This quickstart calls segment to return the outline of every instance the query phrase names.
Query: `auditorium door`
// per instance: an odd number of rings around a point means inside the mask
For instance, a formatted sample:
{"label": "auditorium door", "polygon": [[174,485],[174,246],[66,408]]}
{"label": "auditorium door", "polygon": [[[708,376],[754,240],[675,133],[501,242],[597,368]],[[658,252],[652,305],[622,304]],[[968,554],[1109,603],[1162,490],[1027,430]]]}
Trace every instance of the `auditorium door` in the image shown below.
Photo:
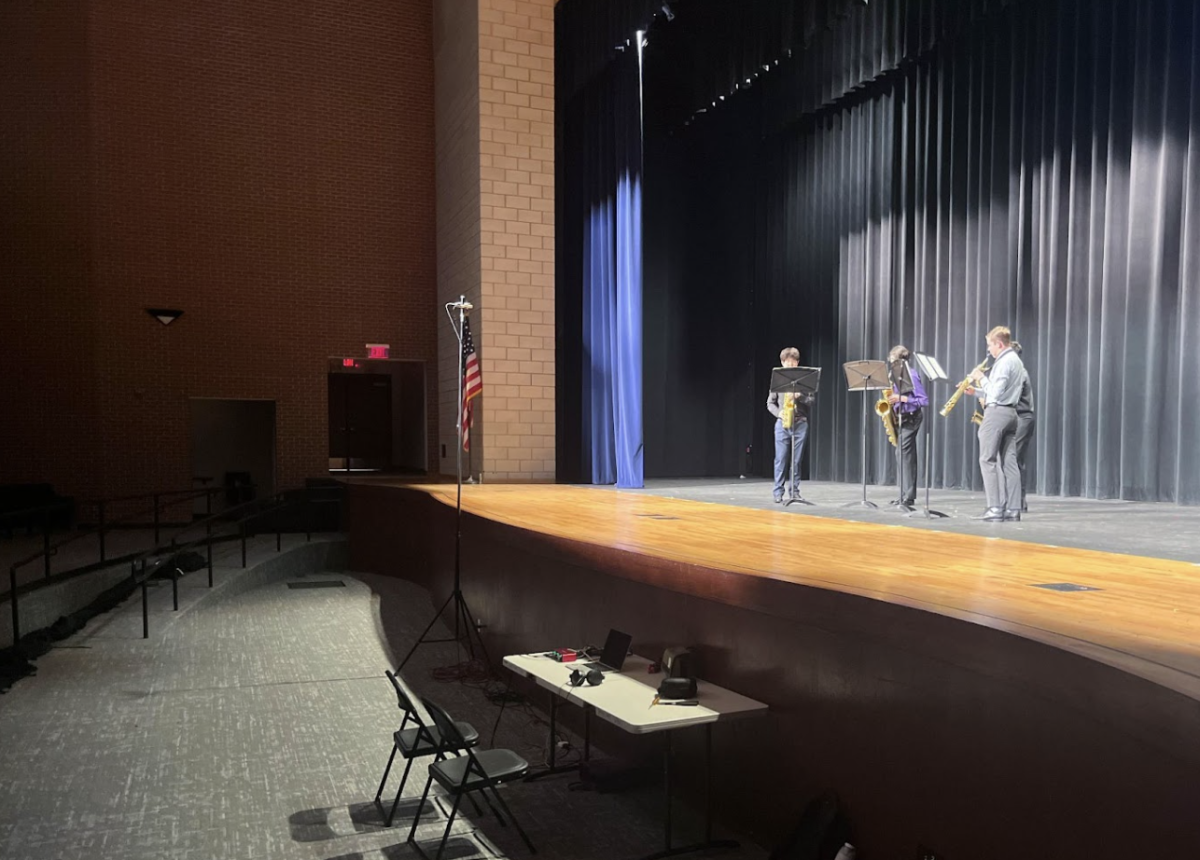
{"label": "auditorium door", "polygon": [[390,375],[374,373],[329,373],[329,456],[332,464],[338,460],[343,468],[380,470],[387,469],[391,464],[392,452],[392,384]]}

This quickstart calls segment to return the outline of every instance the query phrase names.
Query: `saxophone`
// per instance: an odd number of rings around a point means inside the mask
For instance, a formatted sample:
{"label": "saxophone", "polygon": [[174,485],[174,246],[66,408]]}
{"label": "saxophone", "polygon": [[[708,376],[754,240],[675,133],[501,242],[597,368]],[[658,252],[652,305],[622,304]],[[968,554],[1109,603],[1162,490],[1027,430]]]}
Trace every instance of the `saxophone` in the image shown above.
{"label": "saxophone", "polygon": [[783,395],[784,401],[782,406],[780,418],[784,429],[791,430],[794,422],[795,406],[795,395],[791,392],[785,392]]}
{"label": "saxophone", "polygon": [[986,357],[977,367],[960,382],[955,391],[940,411],[939,414],[944,417],[954,408],[958,401],[964,393],[966,388],[970,386],[972,382],[972,377],[975,372],[985,370],[988,360]]}
{"label": "saxophone", "polygon": [[882,398],[875,404],[875,410],[882,420],[889,442],[895,448],[898,444],[892,406],[889,399],[894,389],[886,388],[882,392]]}

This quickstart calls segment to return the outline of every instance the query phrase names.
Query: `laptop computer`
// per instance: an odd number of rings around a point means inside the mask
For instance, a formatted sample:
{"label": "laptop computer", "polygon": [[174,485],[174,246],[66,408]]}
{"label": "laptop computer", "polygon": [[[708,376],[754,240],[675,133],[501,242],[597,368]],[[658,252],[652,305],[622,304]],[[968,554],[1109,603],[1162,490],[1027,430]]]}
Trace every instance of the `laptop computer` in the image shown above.
{"label": "laptop computer", "polygon": [[599,661],[588,662],[580,665],[582,669],[597,669],[602,672],[619,672],[622,667],[632,641],[631,636],[614,629],[610,629]]}

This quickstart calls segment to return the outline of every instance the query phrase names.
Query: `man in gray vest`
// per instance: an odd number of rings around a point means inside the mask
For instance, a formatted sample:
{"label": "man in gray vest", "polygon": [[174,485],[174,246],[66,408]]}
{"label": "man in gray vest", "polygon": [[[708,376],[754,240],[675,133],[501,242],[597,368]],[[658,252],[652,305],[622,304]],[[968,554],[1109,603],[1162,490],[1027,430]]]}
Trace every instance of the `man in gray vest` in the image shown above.
{"label": "man in gray vest", "polygon": [[1017,405],[1028,375],[1019,356],[1011,347],[1011,331],[1001,325],[990,330],[986,336],[988,352],[993,358],[992,369],[985,375],[981,369],[972,374],[974,386],[986,402],[984,417],[979,429],[980,462],[987,507],[982,519],[986,521],[1020,521],[1022,500],[1021,479],[1016,447]]}

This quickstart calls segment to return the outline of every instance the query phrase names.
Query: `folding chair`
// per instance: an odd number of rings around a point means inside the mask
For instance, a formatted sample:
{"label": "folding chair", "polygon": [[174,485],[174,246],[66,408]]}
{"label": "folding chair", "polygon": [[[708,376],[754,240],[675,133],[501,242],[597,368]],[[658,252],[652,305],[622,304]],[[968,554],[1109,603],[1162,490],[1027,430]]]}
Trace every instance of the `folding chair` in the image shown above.
{"label": "folding chair", "polygon": [[[517,829],[530,852],[536,854],[536,849],[513,815],[497,788],[502,783],[523,778],[529,770],[529,763],[510,750],[498,749],[476,751],[473,747],[462,746],[465,755],[452,759],[443,759],[429,765],[429,777],[407,840],[424,857],[428,857],[414,839],[422,809],[434,780],[455,799],[435,859],[440,860],[451,830],[462,797],[478,791],[487,799],[486,789],[490,789]],[[460,742],[461,737],[454,721],[436,704],[426,699],[424,705],[442,736],[452,743]],[[504,818],[495,808],[491,807],[502,825],[507,826]]]}
{"label": "folding chair", "polygon": [[453,739],[447,737],[423,715],[420,701],[401,677],[387,670],[386,674],[396,693],[399,708],[404,715],[400,727],[393,735],[393,748],[374,799],[382,814],[381,798],[397,751],[408,761],[393,803],[386,817],[385,826],[391,826],[398,804],[415,758],[434,756],[440,761],[450,753],[460,756],[462,750],[479,743],[479,734],[473,726],[465,722],[454,723],[455,734]]}

